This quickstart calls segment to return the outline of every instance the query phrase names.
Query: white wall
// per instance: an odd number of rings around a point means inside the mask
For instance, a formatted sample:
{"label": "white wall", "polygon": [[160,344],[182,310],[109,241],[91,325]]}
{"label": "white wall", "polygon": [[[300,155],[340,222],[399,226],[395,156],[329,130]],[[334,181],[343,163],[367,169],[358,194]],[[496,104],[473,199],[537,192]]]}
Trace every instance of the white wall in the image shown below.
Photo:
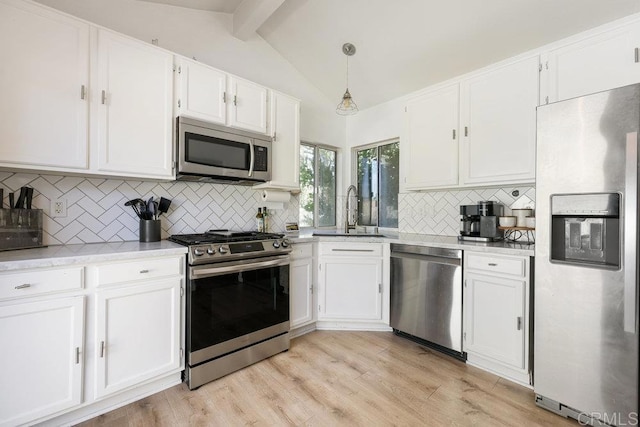
{"label": "white wall", "polygon": [[257,34],[245,42],[232,36],[232,15],[184,8],[134,0],[36,0],[41,3],[94,23],[148,42],[158,38],[158,46],[223,70],[301,99],[301,136],[303,140],[341,147],[345,145],[345,119],[335,114],[335,103],[328,99],[277,52]]}

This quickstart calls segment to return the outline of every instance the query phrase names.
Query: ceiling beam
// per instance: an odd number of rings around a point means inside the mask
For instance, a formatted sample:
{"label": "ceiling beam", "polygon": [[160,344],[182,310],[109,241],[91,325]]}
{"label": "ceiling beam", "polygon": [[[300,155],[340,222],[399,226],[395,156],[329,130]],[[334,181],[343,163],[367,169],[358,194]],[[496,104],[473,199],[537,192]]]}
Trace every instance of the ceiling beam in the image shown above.
{"label": "ceiling beam", "polygon": [[245,41],[254,34],[263,23],[283,4],[285,0],[244,0],[237,8],[233,15],[233,36],[241,40]]}

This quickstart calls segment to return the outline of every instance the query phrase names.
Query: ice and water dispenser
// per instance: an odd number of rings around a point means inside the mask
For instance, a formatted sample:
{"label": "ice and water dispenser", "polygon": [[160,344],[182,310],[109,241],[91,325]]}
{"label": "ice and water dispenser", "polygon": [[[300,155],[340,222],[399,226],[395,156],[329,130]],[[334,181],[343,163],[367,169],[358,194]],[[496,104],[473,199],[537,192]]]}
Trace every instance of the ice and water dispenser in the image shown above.
{"label": "ice and water dispenser", "polygon": [[551,196],[551,261],[604,268],[618,269],[620,265],[621,232],[620,228],[621,196],[617,193],[599,193],[597,194],[564,194]]}

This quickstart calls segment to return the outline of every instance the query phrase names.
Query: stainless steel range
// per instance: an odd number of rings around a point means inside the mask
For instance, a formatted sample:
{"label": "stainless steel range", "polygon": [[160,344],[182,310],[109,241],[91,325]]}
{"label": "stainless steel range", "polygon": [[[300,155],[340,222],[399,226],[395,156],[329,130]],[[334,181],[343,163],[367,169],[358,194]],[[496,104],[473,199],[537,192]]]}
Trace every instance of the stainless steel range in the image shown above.
{"label": "stainless steel range", "polygon": [[249,365],[278,353],[289,349],[289,269],[291,248],[289,242],[279,234],[214,230],[202,234],[173,235],[168,239],[188,247],[187,270],[186,358],[185,380],[189,388],[193,389]]}

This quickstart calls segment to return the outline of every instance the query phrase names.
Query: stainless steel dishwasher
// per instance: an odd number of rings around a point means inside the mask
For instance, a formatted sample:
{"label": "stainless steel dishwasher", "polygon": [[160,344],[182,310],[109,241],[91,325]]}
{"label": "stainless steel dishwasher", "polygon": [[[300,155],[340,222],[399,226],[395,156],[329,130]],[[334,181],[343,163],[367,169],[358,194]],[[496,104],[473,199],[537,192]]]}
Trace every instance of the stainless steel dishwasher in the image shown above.
{"label": "stainless steel dishwasher", "polygon": [[390,325],[396,333],[430,346],[459,358],[465,359],[462,346],[462,251],[458,250],[399,244],[391,244],[391,288]]}

